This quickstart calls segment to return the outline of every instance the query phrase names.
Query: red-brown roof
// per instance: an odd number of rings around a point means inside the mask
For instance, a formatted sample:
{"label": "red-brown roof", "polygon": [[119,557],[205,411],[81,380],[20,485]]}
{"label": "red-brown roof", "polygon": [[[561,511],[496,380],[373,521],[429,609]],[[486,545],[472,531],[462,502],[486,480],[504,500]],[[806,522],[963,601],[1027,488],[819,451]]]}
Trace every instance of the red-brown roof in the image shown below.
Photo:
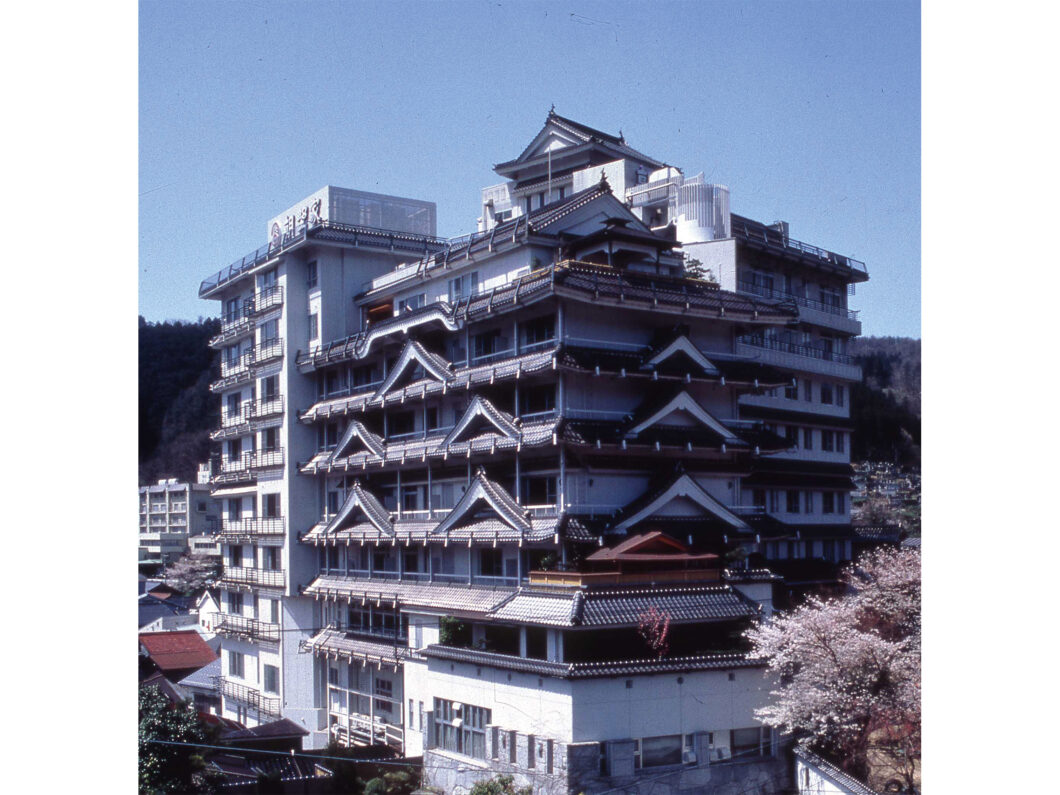
{"label": "red-brown roof", "polygon": [[660,531],[653,531],[628,538],[614,547],[600,549],[585,558],[590,562],[610,561],[627,561],[634,562],[657,561],[663,562],[672,561],[687,561],[708,560],[719,556],[710,553],[698,554],[690,554],[686,545]]}
{"label": "red-brown roof", "polygon": [[168,671],[201,668],[218,658],[195,629],[182,631],[146,633],[139,634],[140,645],[144,648],[152,661],[164,672]]}

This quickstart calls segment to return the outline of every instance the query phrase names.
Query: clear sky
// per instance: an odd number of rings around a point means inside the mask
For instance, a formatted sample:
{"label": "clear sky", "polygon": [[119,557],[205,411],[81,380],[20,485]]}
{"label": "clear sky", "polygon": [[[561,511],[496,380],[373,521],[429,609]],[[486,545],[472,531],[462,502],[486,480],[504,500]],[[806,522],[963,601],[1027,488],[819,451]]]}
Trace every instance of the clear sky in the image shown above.
{"label": "clear sky", "polygon": [[427,199],[438,204],[438,233],[447,237],[475,230],[482,186],[500,182],[491,165],[515,157],[539,130],[552,103],[558,113],[611,133],[623,132],[632,147],[730,188],[732,211],[763,221],[787,220],[792,237],[865,261],[871,278],[852,299],[867,335],[920,335],[920,8],[917,2],[504,2],[151,2],[140,3],[139,311],[150,321],[217,315],[218,304],[197,299],[198,282],[264,243],[266,220],[326,184]]}

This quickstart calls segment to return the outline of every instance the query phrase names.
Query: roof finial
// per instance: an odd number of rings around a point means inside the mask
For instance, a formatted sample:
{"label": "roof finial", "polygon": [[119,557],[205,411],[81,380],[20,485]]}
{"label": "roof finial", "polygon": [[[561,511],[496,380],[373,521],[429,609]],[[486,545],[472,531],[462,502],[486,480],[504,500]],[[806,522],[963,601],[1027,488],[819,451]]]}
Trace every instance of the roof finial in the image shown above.
{"label": "roof finial", "polygon": [[555,114],[555,106],[552,102],[549,113],[550,116]]}
{"label": "roof finial", "polygon": [[624,137],[621,127],[619,130],[619,140],[623,143],[625,143]]}
{"label": "roof finial", "polygon": [[601,179],[598,187],[602,190],[607,189],[610,193],[611,187],[606,176],[606,171],[602,169],[601,172]]}

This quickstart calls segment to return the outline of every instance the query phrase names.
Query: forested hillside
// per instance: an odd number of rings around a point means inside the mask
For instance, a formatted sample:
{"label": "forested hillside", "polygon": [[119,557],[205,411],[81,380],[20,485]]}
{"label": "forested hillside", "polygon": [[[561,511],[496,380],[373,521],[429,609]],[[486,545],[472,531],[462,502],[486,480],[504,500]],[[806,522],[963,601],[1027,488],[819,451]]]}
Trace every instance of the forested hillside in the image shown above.
{"label": "forested hillside", "polygon": [[[194,481],[197,464],[207,460],[212,448],[207,434],[219,423],[219,399],[208,390],[209,383],[218,377],[218,354],[207,346],[208,339],[219,331],[219,321],[148,323],[139,318],[139,468],[141,485],[167,476]],[[921,346],[919,340],[895,337],[867,337],[853,340],[849,350],[864,371],[864,382],[852,388],[852,417],[855,425],[852,452],[853,461],[886,461],[919,468],[920,440]]]}
{"label": "forested hillside", "polygon": [[207,346],[207,341],[219,331],[219,321],[147,323],[141,316],[138,329],[139,387],[139,479],[142,486],[164,477],[174,477],[194,482],[198,463],[208,460],[211,444],[207,434],[217,425],[220,407],[219,399],[209,391],[209,383],[218,377],[217,353]]}
{"label": "forested hillside", "polygon": [[917,339],[897,337],[865,337],[852,340],[849,350],[863,370],[863,383],[852,388],[852,417],[855,423],[852,458],[857,461],[886,461],[919,468],[921,431],[920,423],[921,405],[921,342]]}

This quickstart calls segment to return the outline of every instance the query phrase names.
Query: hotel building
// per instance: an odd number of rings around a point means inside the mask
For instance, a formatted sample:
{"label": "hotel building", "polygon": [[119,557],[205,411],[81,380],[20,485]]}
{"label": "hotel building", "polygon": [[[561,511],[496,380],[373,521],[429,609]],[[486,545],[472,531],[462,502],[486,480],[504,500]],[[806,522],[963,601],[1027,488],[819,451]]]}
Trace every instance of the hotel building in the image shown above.
{"label": "hotel building", "polygon": [[[622,139],[552,114],[521,155],[494,168],[506,182],[485,189],[478,232],[456,239],[438,239],[432,203],[327,187],[268,223],[268,244],[203,283],[199,295],[222,302],[222,332],[210,343],[222,351],[220,463],[213,495],[223,501],[222,699],[224,715],[253,724],[287,716],[311,732],[309,743],[380,744],[424,759],[425,781],[448,791],[502,771],[541,792],[690,789],[734,793],[753,785],[779,792],[785,776],[776,736],[753,718],[771,689],[761,664],[745,656],[741,632],[773,611],[774,561],[849,556],[849,439],[835,443],[850,401],[834,397],[857,373],[839,369],[842,340],[858,329],[815,315],[818,286],[859,279],[855,266],[834,273],[780,233],[728,214],[727,192],[631,149]],[[832,433],[831,449],[801,448],[790,427]],[[721,285],[688,275],[692,257],[716,274]],[[818,400],[791,402],[807,380]],[[833,400],[819,400],[826,381]]]}

